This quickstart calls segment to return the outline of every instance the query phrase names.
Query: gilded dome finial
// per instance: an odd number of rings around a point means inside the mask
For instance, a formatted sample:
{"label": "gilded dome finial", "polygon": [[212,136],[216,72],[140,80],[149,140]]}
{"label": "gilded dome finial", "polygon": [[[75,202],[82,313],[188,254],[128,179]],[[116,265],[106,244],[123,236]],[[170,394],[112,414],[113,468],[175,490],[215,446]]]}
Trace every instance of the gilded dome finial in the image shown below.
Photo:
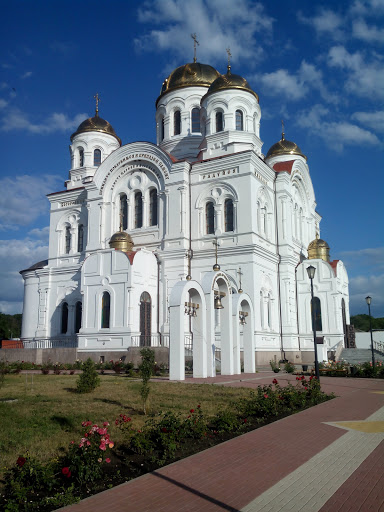
{"label": "gilded dome finial", "polygon": [[284,125],[284,121],[283,120],[281,121],[282,125],[282,136],[281,140],[285,140],[285,136],[284,129],[285,129]]}
{"label": "gilded dome finial", "polygon": [[98,107],[100,99],[98,93],[96,93],[96,95],[94,97],[96,101],[95,117],[98,117],[99,113],[98,115],[99,109],[99,105]]}
{"label": "gilded dome finial", "polygon": [[193,62],[195,63],[197,62],[196,53],[196,49],[198,44],[199,46],[199,41],[198,43],[196,33],[192,33],[194,34],[191,34],[191,38],[193,39],[194,43],[194,58]]}
{"label": "gilded dome finial", "polygon": [[230,63],[230,59],[232,55],[230,51],[230,50],[229,46],[226,50],[227,54],[228,54],[228,58],[227,73],[230,73],[231,67]]}

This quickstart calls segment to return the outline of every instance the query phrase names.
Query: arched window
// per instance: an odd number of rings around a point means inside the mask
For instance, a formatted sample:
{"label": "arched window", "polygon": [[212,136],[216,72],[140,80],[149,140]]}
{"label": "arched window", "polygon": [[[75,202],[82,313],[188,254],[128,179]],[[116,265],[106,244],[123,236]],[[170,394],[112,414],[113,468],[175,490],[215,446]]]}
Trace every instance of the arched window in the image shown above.
{"label": "arched window", "polygon": [[66,334],[68,330],[68,305],[65,301],[62,305],[61,312],[61,332],[62,334]]}
{"label": "arched window", "polygon": [[140,192],[136,192],[135,195],[135,228],[141,228],[143,224],[143,208],[142,193]]}
{"label": "arched window", "polygon": [[66,226],[65,231],[65,253],[68,254],[70,253],[71,247],[71,230],[70,226]]}
{"label": "arched window", "polygon": [[242,131],[244,129],[243,126],[243,112],[240,110],[236,110],[236,114],[235,112],[236,118],[236,130]]}
{"label": "arched window", "polygon": [[213,202],[208,202],[206,205],[206,234],[214,234],[214,206]]}
{"label": "arched window", "polygon": [[164,116],[161,120],[160,127],[160,141],[161,143],[164,139],[165,133],[165,127]]}
{"label": "arched window", "polygon": [[215,119],[216,121],[216,132],[220,132],[223,131],[223,113],[219,111],[217,112],[216,113]]}
{"label": "arched window", "polygon": [[192,133],[200,133],[200,112],[199,108],[193,108],[191,113],[191,117]]}
{"label": "arched window", "polygon": [[84,152],[83,148],[79,148],[79,167],[83,167],[84,165]]}
{"label": "arched window", "polygon": [[76,304],[75,311],[75,333],[78,333],[80,330],[82,323],[82,304],[79,300]]}
{"label": "arched window", "polygon": [[224,205],[224,211],[225,227],[225,231],[227,232],[232,231],[234,230],[233,203],[232,199],[226,199]]}
{"label": "arched window", "polygon": [[101,150],[99,149],[95,149],[94,152],[94,161],[93,165],[95,166],[99,166],[101,163]]}
{"label": "arched window", "polygon": [[120,211],[119,222],[119,226],[121,226],[123,230],[126,230],[128,226],[128,207],[127,198],[126,194],[121,194],[120,199]]}
{"label": "arched window", "polygon": [[77,250],[78,252],[82,252],[84,247],[83,248],[84,242],[84,227],[81,223],[78,227],[78,245]]}
{"label": "arched window", "polygon": [[174,113],[174,135],[179,135],[181,132],[181,114],[179,110],[176,110]]}
{"label": "arched window", "polygon": [[157,200],[157,190],[155,189],[151,189],[150,192],[150,201],[149,220],[149,224],[150,226],[154,226],[158,224],[158,217],[157,213],[158,209]]}
{"label": "arched window", "polygon": [[110,326],[110,295],[108,292],[104,292],[102,296],[102,307],[101,324],[101,328],[109,328]]}
{"label": "arched window", "polygon": [[[313,317],[315,322],[315,326],[311,325],[313,330],[314,326],[317,333],[318,331],[322,331],[322,323],[321,304],[320,299],[317,297],[313,297],[313,300],[311,300],[311,316],[313,313],[312,319],[312,323],[313,325]],[[312,307],[314,310],[314,312],[312,312]]]}

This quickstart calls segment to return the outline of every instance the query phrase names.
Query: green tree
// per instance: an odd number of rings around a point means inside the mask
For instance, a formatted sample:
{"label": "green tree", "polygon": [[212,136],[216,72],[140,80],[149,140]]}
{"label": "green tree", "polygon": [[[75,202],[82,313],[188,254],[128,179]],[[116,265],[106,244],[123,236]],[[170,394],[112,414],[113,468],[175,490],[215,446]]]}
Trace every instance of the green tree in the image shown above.
{"label": "green tree", "polygon": [[77,393],[88,393],[92,391],[100,385],[100,379],[98,374],[95,368],[95,365],[91,358],[88,358],[83,365],[83,372],[79,376],[77,383]]}
{"label": "green tree", "polygon": [[149,381],[154,372],[155,356],[154,351],[148,348],[144,348],[139,352],[142,358],[142,362],[139,366],[140,374],[142,379],[142,383],[141,387],[140,392],[143,402],[143,410],[145,415],[150,391]]}
{"label": "green tree", "polygon": [[[355,315],[350,317],[350,323],[354,326],[356,330],[361,331],[368,332],[370,328],[369,315],[365,314]],[[376,318],[372,317],[372,329],[384,329],[384,317]]]}

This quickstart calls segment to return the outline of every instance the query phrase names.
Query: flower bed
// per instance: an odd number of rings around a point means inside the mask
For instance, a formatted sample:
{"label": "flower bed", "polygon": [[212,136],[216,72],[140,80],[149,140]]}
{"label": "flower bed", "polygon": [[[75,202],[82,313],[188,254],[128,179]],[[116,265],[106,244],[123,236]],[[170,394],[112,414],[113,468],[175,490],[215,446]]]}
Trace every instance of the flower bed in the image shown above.
{"label": "flower bed", "polygon": [[[55,459],[42,464],[25,453],[19,454],[14,466],[8,469],[4,477],[4,486],[0,498],[0,509],[8,512],[34,510],[49,511],[75,502],[91,493],[95,493],[133,478],[184,457],[303,409],[325,401],[333,397],[322,392],[318,381],[314,378],[296,377],[296,385],[281,387],[275,378],[269,386],[260,386],[235,402],[211,416],[206,415],[199,403],[186,415],[169,411],[149,417],[143,426],[137,428],[134,418],[122,413],[110,425],[107,421],[100,426],[87,420],[82,423],[84,431],[80,440],[72,442],[66,451]],[[124,434],[121,446],[115,446],[110,433],[112,429],[118,429]]]}

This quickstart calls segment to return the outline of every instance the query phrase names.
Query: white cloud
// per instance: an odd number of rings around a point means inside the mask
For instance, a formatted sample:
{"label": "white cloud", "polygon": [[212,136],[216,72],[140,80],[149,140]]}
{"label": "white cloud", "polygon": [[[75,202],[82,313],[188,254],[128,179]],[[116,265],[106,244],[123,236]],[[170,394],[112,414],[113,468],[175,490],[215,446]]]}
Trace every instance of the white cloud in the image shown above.
{"label": "white cloud", "polygon": [[352,53],[348,52],[344,46],[339,45],[331,48],[328,55],[328,63],[330,67],[337,68],[345,71],[347,75],[345,81],[345,88],[348,93],[352,93],[360,97],[365,97],[379,99],[384,97],[384,88],[380,85],[384,83],[384,69],[381,58],[376,55],[367,56],[364,52],[358,52]]}
{"label": "white cloud", "polygon": [[349,10],[351,15],[369,16],[376,16],[384,13],[384,0],[355,0],[351,6]]}
{"label": "white cloud", "polygon": [[356,112],[352,114],[351,119],[356,119],[356,120],[372,129],[380,132],[384,132],[384,111],[378,111],[374,112]]}
{"label": "white cloud", "polygon": [[9,103],[5,100],[1,98],[0,99],[0,109],[1,109],[5,108],[8,104]]}
{"label": "white cloud", "polygon": [[351,278],[349,283],[350,297],[350,308],[351,314],[368,313],[365,297],[369,295],[372,297],[371,310],[372,317],[384,317],[384,274],[379,275],[372,275],[366,276],[362,275]]}
{"label": "white cloud", "polygon": [[280,69],[274,72],[253,77],[255,81],[262,84],[264,93],[273,96],[277,96],[291,100],[300,100],[307,96],[313,91],[317,91],[324,100],[331,103],[337,102],[337,96],[328,92],[324,83],[322,71],[311,64],[303,60],[299,69],[295,72],[291,72],[286,69]]}
{"label": "white cloud", "polygon": [[330,147],[340,152],[346,145],[352,145],[356,146],[363,145],[378,145],[380,142],[377,136],[371,132],[351,123],[344,121],[333,121],[329,120],[332,114],[328,109],[321,105],[317,104],[309,109],[299,113],[297,119],[297,123],[302,127],[308,128],[308,130],[327,142]]}
{"label": "white cloud", "polygon": [[33,74],[32,71],[28,71],[24,73],[21,77],[23,79],[29,78]]}
{"label": "white cloud", "polygon": [[349,275],[350,309],[352,314],[367,313],[367,309],[365,297],[369,295],[372,297],[372,312],[373,316],[384,316],[384,247],[379,247],[375,248],[368,248],[351,251],[341,251],[340,256],[346,266]]}
{"label": "white cloud", "polygon": [[239,0],[235,3],[231,0],[196,0],[192,2],[186,2],[182,0],[152,0],[143,3],[138,10],[138,18],[141,23],[153,23],[159,25],[159,29],[153,29],[135,39],[135,44],[138,50],[148,50],[152,52],[156,49],[169,52],[171,60],[176,55],[185,61],[186,55],[190,56],[188,61],[192,61],[193,51],[193,43],[189,35],[196,32],[199,44],[197,56],[199,62],[217,62],[222,63],[221,70],[225,67],[226,59],[225,48],[230,47],[233,58],[233,72],[236,72],[236,63],[242,59],[250,59],[255,63],[263,53],[260,43],[260,37],[255,37],[256,34],[261,34],[264,42],[271,35],[273,19],[266,15],[264,6],[260,3],[249,0]]}
{"label": "white cloud", "polygon": [[353,36],[361,40],[372,43],[377,43],[375,42],[382,43],[384,40],[384,29],[380,29],[375,26],[369,26],[365,20],[360,19],[353,22],[352,27]]}
{"label": "white cloud", "polygon": [[339,39],[342,35],[341,29],[344,21],[342,16],[329,9],[323,8],[315,15],[309,17],[305,17],[300,11],[298,15],[298,20],[303,23],[312,26],[317,33],[317,34],[321,36],[325,35],[334,39]]}
{"label": "white cloud", "polygon": [[0,312],[4,314],[10,314],[10,315],[23,313],[22,312],[23,308],[23,302],[12,302],[0,301]]}
{"label": "white cloud", "polygon": [[76,114],[73,119],[68,118],[66,114],[60,113],[52,113],[47,119],[40,123],[34,123],[30,121],[27,114],[17,109],[14,108],[7,111],[1,120],[0,125],[0,130],[7,132],[12,131],[23,130],[35,134],[47,134],[59,131],[75,130],[81,122],[89,116],[84,113]]}
{"label": "white cloud", "polygon": [[0,292],[0,310],[3,312],[21,313],[22,308],[21,306],[23,298],[23,280],[19,272],[48,257],[48,246],[40,241],[33,241],[27,238],[23,240],[0,240],[0,279],[1,283]]}
{"label": "white cloud", "polygon": [[49,226],[47,226],[43,228],[35,228],[29,231],[28,234],[31,237],[33,237],[45,242],[48,243],[49,239],[49,230],[50,230]]}
{"label": "white cloud", "polygon": [[27,226],[36,220],[40,215],[44,215],[48,213],[49,203],[45,195],[59,187],[62,182],[62,176],[48,175],[38,176],[23,175],[23,176],[7,177],[0,179],[0,230],[16,229],[20,226]]}

